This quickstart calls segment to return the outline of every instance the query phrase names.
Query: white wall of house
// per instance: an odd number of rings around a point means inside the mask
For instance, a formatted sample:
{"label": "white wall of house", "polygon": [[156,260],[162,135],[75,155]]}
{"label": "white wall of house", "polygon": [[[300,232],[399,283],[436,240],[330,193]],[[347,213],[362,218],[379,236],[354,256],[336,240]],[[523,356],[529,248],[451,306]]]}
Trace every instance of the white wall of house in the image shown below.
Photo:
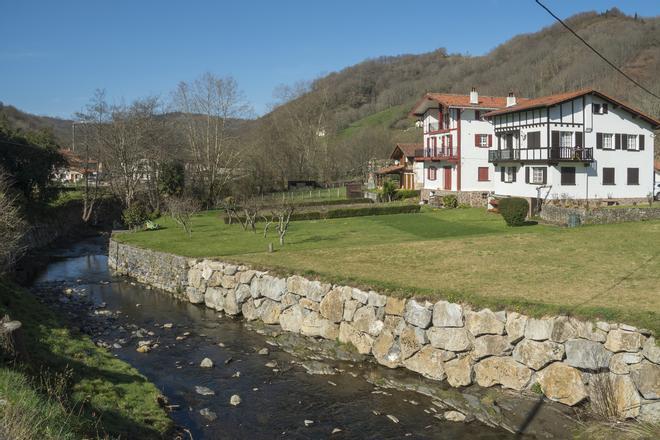
{"label": "white wall of house", "polygon": [[[495,141],[494,130],[492,124],[488,121],[476,118],[475,110],[471,109],[464,109],[461,114],[461,191],[491,191],[494,189],[495,167],[488,162],[488,136],[490,136],[491,146]],[[488,181],[479,181],[479,168],[484,167],[488,169]],[[481,135],[485,136],[485,146],[476,146],[475,135]],[[487,111],[480,111],[483,114]]]}
{"label": "white wall of house", "polygon": [[[540,149],[549,147],[552,134],[548,135],[547,118],[549,113],[550,132],[555,131],[570,133],[570,139],[574,147],[577,132],[582,133],[584,147],[593,149],[593,161],[587,166],[579,162],[561,162],[557,165],[539,164],[521,166],[520,162],[502,162],[498,164],[494,187],[495,194],[529,197],[537,197],[536,183],[525,183],[525,167],[547,167],[547,185],[552,188],[542,190],[542,197],[549,191],[549,198],[599,199],[616,198],[643,198],[652,191],[653,179],[653,134],[651,124],[612,103],[593,95],[586,95],[568,102],[545,109],[529,110],[495,117],[493,121],[496,129],[507,127],[513,129],[519,124],[528,124],[519,128],[519,135],[514,140],[514,148],[527,149],[531,131],[540,131]],[[615,149],[615,134],[622,134],[634,136],[633,149]],[[575,167],[575,185],[561,185],[561,167]],[[517,167],[516,182],[502,182],[500,175],[501,166]],[[597,133],[603,133],[605,137],[611,135],[612,148],[597,149]],[[638,170],[638,184],[628,184],[628,168]],[[605,169],[614,169],[614,185],[604,181]],[[594,113],[594,104],[600,105],[607,104],[609,110],[604,114]],[[639,150],[641,136],[644,136],[644,150]],[[498,140],[504,149],[504,137]],[[529,154],[545,154],[542,150]]]}

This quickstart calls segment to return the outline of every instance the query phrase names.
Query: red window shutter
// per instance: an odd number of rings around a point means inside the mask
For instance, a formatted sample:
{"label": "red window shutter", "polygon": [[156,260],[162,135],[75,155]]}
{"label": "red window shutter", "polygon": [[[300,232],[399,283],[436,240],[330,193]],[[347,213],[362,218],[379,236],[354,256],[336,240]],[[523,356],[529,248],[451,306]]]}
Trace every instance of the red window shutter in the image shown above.
{"label": "red window shutter", "polygon": [[437,137],[434,137],[433,140],[433,147],[436,148],[437,146]]}
{"label": "red window shutter", "polygon": [[480,136],[479,134],[475,134],[475,146],[478,147],[480,146]]}
{"label": "red window shutter", "polygon": [[492,136],[490,133],[488,136],[488,141],[487,143],[488,147],[492,147]]}
{"label": "red window shutter", "polygon": [[452,147],[452,137],[453,136],[449,135],[448,140],[449,141],[448,144],[449,147]]}
{"label": "red window shutter", "polygon": [[442,147],[445,147],[445,138],[447,137],[443,136],[442,137]]}

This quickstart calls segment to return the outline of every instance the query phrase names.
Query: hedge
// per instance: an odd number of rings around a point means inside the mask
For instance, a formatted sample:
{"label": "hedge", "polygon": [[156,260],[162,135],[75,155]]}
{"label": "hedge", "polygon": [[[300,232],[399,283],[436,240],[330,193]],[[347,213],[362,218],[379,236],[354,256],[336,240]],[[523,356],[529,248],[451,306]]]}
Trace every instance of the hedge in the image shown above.
{"label": "hedge", "polygon": [[[295,213],[291,215],[291,221],[318,220],[325,219],[344,218],[364,216],[386,215],[408,213],[419,213],[421,206],[414,204],[407,204],[403,205],[396,205],[374,206],[354,208],[343,208],[333,209],[326,211],[310,211]],[[222,217],[225,224],[229,223],[228,217],[224,215]],[[245,218],[241,216],[239,220],[244,222]]]}
{"label": "hedge", "polygon": [[519,226],[524,225],[529,209],[529,204],[526,199],[517,197],[513,197],[509,198],[504,198],[499,200],[498,209],[508,226]]}

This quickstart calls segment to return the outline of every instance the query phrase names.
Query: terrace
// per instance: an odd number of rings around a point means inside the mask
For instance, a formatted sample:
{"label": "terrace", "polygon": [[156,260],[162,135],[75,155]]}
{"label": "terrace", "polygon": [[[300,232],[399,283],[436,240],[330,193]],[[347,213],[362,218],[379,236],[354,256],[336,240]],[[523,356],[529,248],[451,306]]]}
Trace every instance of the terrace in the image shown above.
{"label": "terrace", "polygon": [[587,163],[593,161],[593,148],[573,147],[553,147],[549,148],[531,148],[521,149],[523,148],[493,150],[489,151],[489,163],[508,162],[537,163],[550,164],[560,162],[578,162]]}

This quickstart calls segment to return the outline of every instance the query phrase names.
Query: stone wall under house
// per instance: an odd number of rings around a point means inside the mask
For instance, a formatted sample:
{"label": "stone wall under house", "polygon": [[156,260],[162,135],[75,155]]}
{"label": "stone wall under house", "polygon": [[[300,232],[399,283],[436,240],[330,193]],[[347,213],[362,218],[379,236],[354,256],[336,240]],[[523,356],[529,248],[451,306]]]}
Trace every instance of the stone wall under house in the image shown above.
{"label": "stone wall under house", "polygon": [[463,387],[475,383],[483,387],[498,386],[527,393],[540,390],[548,399],[571,406],[602,398],[602,383],[608,383],[622,417],[653,421],[660,420],[660,349],[649,331],[618,323],[583,321],[564,316],[533,318],[514,312],[475,309],[463,304],[440,301],[434,302],[390,297],[374,291],[365,291],[350,286],[334,285],[298,276],[279,277],[241,265],[206,259],[191,259],[134,247],[111,240],[109,250],[109,266],[117,272],[172,293],[177,297],[232,315],[242,315],[245,319],[280,325],[283,330],[352,344],[359,353],[372,355],[378,363],[391,368],[404,368],[455,387]]}
{"label": "stone wall under house", "polygon": [[571,214],[578,215],[582,224],[605,224],[660,219],[660,207],[634,207],[612,208],[595,208],[591,209],[579,208],[570,208],[552,205],[553,204],[544,204],[539,215],[546,222],[562,225],[568,224],[568,219]]}
{"label": "stone wall under house", "polygon": [[[420,192],[420,196],[421,200],[427,201],[430,205],[439,206],[442,204],[442,197],[445,195],[456,195],[459,205],[467,205],[471,207],[487,207],[488,196],[489,192],[485,191],[450,191],[436,190],[422,189]],[[430,196],[432,192],[434,196]]]}

